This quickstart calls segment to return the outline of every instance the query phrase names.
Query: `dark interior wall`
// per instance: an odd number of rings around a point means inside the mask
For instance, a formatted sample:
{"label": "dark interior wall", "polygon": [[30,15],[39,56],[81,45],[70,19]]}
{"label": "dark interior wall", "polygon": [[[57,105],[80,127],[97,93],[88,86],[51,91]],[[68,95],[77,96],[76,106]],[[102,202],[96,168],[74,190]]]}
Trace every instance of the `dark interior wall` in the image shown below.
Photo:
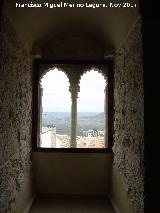
{"label": "dark interior wall", "polygon": [[[59,34],[50,40],[46,42],[42,46],[41,51],[42,57],[45,59],[58,60],[95,60],[102,59],[103,61],[104,55],[104,51],[106,50],[104,45],[100,40],[100,39],[96,37],[92,34],[88,32],[79,31],[75,30],[76,31],[72,30],[73,31],[66,31],[62,33]],[[37,50],[33,48],[33,53],[35,50],[35,55]],[[110,49],[107,51],[111,51]]]}
{"label": "dark interior wall", "polygon": [[18,36],[12,25],[6,15],[2,14],[1,24],[0,41],[1,48],[0,55],[0,212],[16,212],[15,208],[16,208],[18,196],[19,193],[25,184],[24,181],[26,175],[31,179],[30,164],[31,140],[31,105],[32,99],[31,76],[31,57],[29,53],[22,40]]}
{"label": "dark interior wall", "polygon": [[136,213],[143,213],[144,204],[143,202],[144,198],[143,194],[144,174],[143,154],[144,148],[144,129],[143,118],[144,114],[143,99],[143,77],[142,54],[142,47],[141,24],[141,18],[140,16],[128,38],[124,44],[119,50],[116,55],[115,62],[115,81],[114,98],[115,104],[114,137],[114,145],[113,149],[114,153],[114,165],[118,170],[122,176],[124,181],[129,198],[134,208]]}
{"label": "dark interior wall", "polygon": [[49,194],[50,193],[56,195],[74,195],[103,196],[107,194],[109,189],[110,183],[110,179],[111,167],[113,158],[112,153],[63,153],[41,152],[33,152],[32,157],[33,166],[34,184],[35,188],[38,193],[45,193]]}

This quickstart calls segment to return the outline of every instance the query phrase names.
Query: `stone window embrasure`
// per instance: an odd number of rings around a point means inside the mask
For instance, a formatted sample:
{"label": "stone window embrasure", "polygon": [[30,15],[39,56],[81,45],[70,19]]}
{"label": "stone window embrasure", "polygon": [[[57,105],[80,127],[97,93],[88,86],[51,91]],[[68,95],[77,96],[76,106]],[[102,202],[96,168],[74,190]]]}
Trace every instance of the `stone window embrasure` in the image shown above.
{"label": "stone window embrasure", "polygon": [[[104,141],[105,145],[104,148],[88,149],[91,150],[111,150],[112,144],[112,129],[113,125],[112,112],[112,108],[113,102],[112,98],[113,93],[112,91],[113,87],[112,68],[112,63],[96,62],[92,63],[88,62],[76,62],[66,63],[62,62],[56,63],[50,63],[39,60],[36,60],[35,65],[34,75],[33,82],[33,149],[46,150],[40,146],[41,140],[40,136],[42,119],[41,117],[42,113],[42,94],[41,81],[44,75],[51,70],[55,68],[65,73],[69,80],[69,90],[71,94],[71,123],[70,144],[69,149],[64,150],[75,150],[77,147],[77,143],[76,139],[77,137],[76,133],[77,121],[77,103],[78,93],[80,90],[80,80],[84,73],[88,71],[93,70],[97,71],[102,74],[106,82],[105,93],[105,99],[104,116],[105,120],[104,125],[105,125],[104,132]],[[49,150],[58,150],[57,148],[53,148]],[[60,147],[59,150],[63,150]],[[81,149],[82,151],[85,149]]]}

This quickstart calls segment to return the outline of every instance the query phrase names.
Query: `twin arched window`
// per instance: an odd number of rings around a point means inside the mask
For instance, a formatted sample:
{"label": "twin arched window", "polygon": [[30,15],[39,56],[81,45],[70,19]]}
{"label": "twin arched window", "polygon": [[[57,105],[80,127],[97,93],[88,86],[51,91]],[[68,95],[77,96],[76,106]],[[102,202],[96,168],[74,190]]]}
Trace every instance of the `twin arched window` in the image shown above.
{"label": "twin arched window", "polygon": [[33,108],[32,131],[33,149],[36,151],[85,152],[97,152],[112,151],[113,131],[113,61],[97,61],[92,62],[88,61],[71,61],[67,63],[63,61],[44,61],[40,59],[36,59],[34,63],[33,82]]}
{"label": "twin arched window", "polygon": [[40,136],[39,147],[44,148],[106,148],[107,145],[106,140],[106,105],[107,107],[106,92],[107,82],[103,75],[96,70],[92,69],[81,75],[79,82],[76,81],[71,83],[68,77],[64,72],[55,68],[49,71],[41,80],[41,92],[40,127]]}

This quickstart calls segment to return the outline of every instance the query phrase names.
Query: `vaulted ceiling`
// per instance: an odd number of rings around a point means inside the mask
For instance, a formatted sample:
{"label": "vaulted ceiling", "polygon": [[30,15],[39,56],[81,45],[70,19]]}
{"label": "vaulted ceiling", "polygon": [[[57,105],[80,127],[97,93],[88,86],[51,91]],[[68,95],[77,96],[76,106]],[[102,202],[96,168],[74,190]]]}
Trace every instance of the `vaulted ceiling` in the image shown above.
{"label": "vaulted ceiling", "polygon": [[[109,45],[114,46],[115,49],[119,47],[126,37],[134,23],[139,13],[139,9],[138,0],[129,0],[126,2],[133,4],[133,3],[138,5],[136,7],[128,8],[110,8],[112,7],[104,8],[95,8],[97,9],[89,8],[53,8],[51,9],[43,7],[44,8],[16,8],[16,3],[23,3],[19,0],[6,0],[5,3],[5,10],[16,29],[30,46],[31,48],[34,43],[44,43],[50,39],[55,35],[62,33],[66,30],[79,30],[86,31],[95,35],[100,38],[107,47]],[[106,1],[100,0],[81,0],[71,1],[68,0],[60,2],[83,3],[105,3],[109,5],[110,2],[118,2],[114,0],[111,1],[107,0]],[[55,0],[40,0],[38,1],[31,1],[36,3],[58,3],[61,1]],[[122,3],[125,1],[119,0],[118,3]],[[23,1],[29,3],[30,1]]]}

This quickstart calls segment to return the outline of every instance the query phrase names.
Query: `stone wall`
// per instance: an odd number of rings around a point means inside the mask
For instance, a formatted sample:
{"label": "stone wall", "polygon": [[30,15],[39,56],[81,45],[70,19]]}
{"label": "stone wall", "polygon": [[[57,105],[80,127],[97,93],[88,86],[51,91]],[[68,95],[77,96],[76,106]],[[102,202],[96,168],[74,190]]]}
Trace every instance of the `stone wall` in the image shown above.
{"label": "stone wall", "polygon": [[115,62],[115,79],[114,99],[115,103],[114,134],[114,145],[113,149],[114,153],[114,165],[118,170],[123,178],[129,198],[133,206],[136,213],[142,213],[144,206],[143,200],[144,200],[143,190],[144,178],[144,164],[143,160],[144,142],[144,130],[143,117],[144,113],[143,100],[143,77],[142,54],[142,47],[141,24],[141,18],[139,18],[136,23],[133,29],[128,38],[124,44],[119,50],[116,55]]}
{"label": "stone wall", "polygon": [[30,165],[31,137],[31,103],[32,99],[31,76],[31,58],[29,54],[29,51],[25,48],[24,44],[18,36],[7,17],[3,13],[1,21],[0,42],[0,114],[0,213],[9,212],[16,212],[17,199],[20,192],[23,187],[24,181],[26,175],[31,178]]}

